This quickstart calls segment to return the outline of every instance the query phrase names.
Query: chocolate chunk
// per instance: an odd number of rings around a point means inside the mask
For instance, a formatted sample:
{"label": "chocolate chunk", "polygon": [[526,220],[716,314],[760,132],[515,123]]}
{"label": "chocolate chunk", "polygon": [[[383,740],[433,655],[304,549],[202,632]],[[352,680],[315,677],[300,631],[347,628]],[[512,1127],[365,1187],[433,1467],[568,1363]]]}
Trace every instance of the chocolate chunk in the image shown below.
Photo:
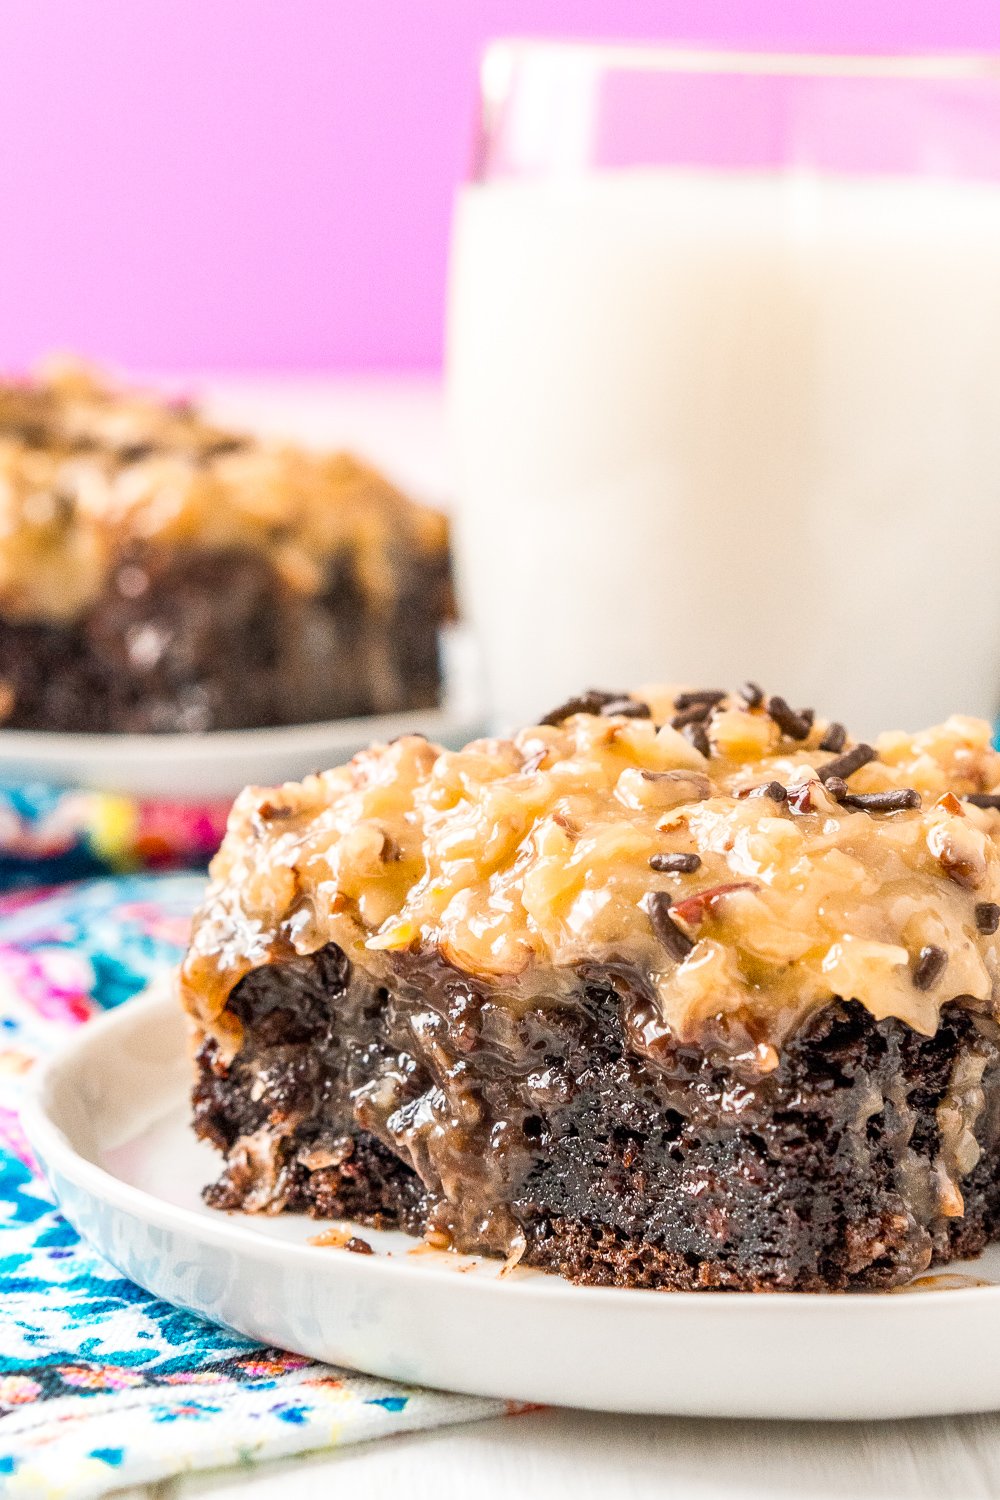
{"label": "chocolate chunk", "polygon": [[837,753],[842,750],[847,738],[847,732],[845,726],[841,723],[834,721],[829,724],[819,745],[821,750]]}
{"label": "chocolate chunk", "polygon": [[360,1237],[352,1236],[346,1241],[344,1249],[357,1254],[370,1255],[374,1254],[373,1248],[369,1242]]}
{"label": "chocolate chunk", "polygon": [[651,713],[648,705],[626,693],[601,691],[591,689],[566,701],[539,720],[540,725],[558,726],[566,719],[576,714],[585,714],[606,716],[619,715],[635,718],[651,718]]}
{"label": "chocolate chunk", "polygon": [[773,696],[767,699],[767,710],[771,717],[786,736],[796,740],[803,740],[807,738],[812,724],[812,716],[810,711],[798,712],[792,709],[785,699],[779,696]]}
{"label": "chocolate chunk", "polygon": [[671,899],[666,892],[654,892],[646,898],[645,904],[653,931],[669,955],[678,962],[682,962],[695,945],[690,937],[679,928],[670,915]]}
{"label": "chocolate chunk", "polygon": [[923,991],[931,988],[944,971],[948,961],[948,955],[943,949],[935,945],[925,945],[921,950],[912,974],[912,981],[915,988]]}
{"label": "chocolate chunk", "polygon": [[860,743],[844,754],[828,762],[817,770],[818,778],[825,783],[832,777],[846,781],[854,772],[877,758],[877,753],[873,747],[864,743]]}
{"label": "chocolate chunk", "polygon": [[702,861],[700,856],[695,853],[658,853],[650,857],[649,864],[653,870],[663,873],[693,873],[700,868]]}
{"label": "chocolate chunk", "polygon": [[991,793],[987,794],[969,794],[963,799],[978,808],[989,809],[1000,809],[1000,793]]}
{"label": "chocolate chunk", "polygon": [[742,684],[738,691],[739,695],[750,709],[759,706],[763,701],[764,696],[763,689],[756,682],[749,680]]}
{"label": "chocolate chunk", "polygon": [[980,902],[975,905],[974,912],[975,923],[978,931],[983,934],[990,935],[996,932],[1000,926],[1000,905],[992,902]]}
{"label": "chocolate chunk", "polygon": [[840,798],[842,805],[872,813],[888,813],[919,808],[921,804],[920,794],[913,788],[903,788],[865,794],[847,794]]}

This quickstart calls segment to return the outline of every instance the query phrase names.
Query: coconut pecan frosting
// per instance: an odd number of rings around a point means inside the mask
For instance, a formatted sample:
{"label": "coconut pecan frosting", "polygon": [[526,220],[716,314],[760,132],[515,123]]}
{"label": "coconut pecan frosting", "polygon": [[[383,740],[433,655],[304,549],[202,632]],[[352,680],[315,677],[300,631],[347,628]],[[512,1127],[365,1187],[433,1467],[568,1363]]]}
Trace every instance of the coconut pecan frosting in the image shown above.
{"label": "coconut pecan frosting", "polygon": [[698,1040],[708,1029],[749,1050],[765,1072],[793,1028],[835,997],[857,1000],[877,1019],[896,1017],[921,1034],[933,1034],[946,1001],[995,1015],[1000,967],[1000,767],[987,723],[960,716],[920,733],[887,732],[870,745],[854,741],[843,728],[747,683],[740,691],[659,689],[581,695],[508,739],[483,739],[451,752],[413,735],[366,750],[347,765],[274,789],[248,788],[236,801],[181,975],[183,1001],[230,1056],[240,1037],[226,998],[249,970],[337,943],[352,963],[378,978],[401,952],[431,952],[458,971],[490,980],[515,1010],[557,999],[589,964],[638,971],[652,996],[644,1039]]}

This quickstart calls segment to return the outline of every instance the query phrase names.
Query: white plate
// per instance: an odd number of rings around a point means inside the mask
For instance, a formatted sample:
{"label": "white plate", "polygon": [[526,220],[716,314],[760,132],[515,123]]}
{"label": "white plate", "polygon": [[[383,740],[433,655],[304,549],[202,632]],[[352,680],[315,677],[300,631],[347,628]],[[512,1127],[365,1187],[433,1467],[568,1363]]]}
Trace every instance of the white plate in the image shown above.
{"label": "white plate", "polygon": [[415,731],[449,747],[459,747],[482,731],[480,719],[446,710],[425,711],[268,729],[208,732],[200,734],[89,735],[0,730],[0,779],[38,780],[123,794],[198,802],[233,797],[247,784],[272,785],[341,763],[374,741],[384,741]]}
{"label": "white plate", "polygon": [[152,1292],[267,1343],[385,1377],[477,1394],[617,1411],[776,1418],[871,1418],[1000,1409],[1000,1249],[943,1275],[918,1293],[839,1296],[648,1292],[574,1287],[556,1277],[518,1270],[503,1278],[497,1261],[427,1251],[403,1235],[357,1229],[378,1251],[372,1257],[308,1243],[323,1226],[297,1216],[257,1217],[208,1211],[198,1192],[218,1171],[217,1155],[190,1135],[186,1097],[190,1076],[184,1020],[170,995],[152,994],[88,1026],[42,1074],[24,1124],[67,1217],[125,1274]]}

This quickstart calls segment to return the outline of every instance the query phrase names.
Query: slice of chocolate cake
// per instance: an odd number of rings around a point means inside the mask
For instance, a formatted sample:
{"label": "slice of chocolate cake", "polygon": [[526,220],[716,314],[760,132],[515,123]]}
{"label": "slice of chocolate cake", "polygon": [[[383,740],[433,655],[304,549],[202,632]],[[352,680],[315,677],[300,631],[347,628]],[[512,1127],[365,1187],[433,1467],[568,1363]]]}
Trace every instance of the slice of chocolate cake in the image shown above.
{"label": "slice of chocolate cake", "polygon": [[95,732],[197,731],[288,724],[429,707],[440,700],[439,629],[452,612],[447,526],[443,517],[410,502],[383,477],[347,454],[318,455],[225,432],[206,423],[194,409],[102,383],[85,370],[70,365],[38,381],[0,385],[0,725],[7,728]]}
{"label": "slice of chocolate cake", "polygon": [[273,790],[249,789],[236,802],[180,979],[196,1039],[195,1127],[227,1161],[206,1199],[216,1207],[273,1213],[286,1209],[402,1227],[442,1245],[507,1256],[587,1282],[635,1287],[830,1290],[895,1286],[935,1262],[975,1253],[1000,1230],[1000,936],[1000,763],[984,723],[959,717],[919,735],[885,734],[871,747],[749,684],[740,692],[587,693],[510,740],[482,740],[450,754],[414,736],[368,750],[345,767]]}

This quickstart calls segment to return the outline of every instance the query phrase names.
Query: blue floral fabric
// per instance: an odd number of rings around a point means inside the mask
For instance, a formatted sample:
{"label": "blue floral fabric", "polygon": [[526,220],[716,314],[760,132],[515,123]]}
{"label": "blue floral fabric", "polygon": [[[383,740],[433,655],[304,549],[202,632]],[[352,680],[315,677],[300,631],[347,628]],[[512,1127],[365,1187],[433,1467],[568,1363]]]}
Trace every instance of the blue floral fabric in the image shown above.
{"label": "blue floral fabric", "polygon": [[263,1347],[184,1312],[144,1292],[80,1240],[48,1195],[19,1129],[18,1105],[35,1062],[93,1014],[127,1001],[178,959],[201,882],[190,876],[137,876],[91,881],[50,891],[0,897],[0,1496],[79,1500],[193,1468],[251,1462],[448,1422],[477,1418],[508,1409],[500,1403],[419,1391],[337,1370],[285,1352]]}

